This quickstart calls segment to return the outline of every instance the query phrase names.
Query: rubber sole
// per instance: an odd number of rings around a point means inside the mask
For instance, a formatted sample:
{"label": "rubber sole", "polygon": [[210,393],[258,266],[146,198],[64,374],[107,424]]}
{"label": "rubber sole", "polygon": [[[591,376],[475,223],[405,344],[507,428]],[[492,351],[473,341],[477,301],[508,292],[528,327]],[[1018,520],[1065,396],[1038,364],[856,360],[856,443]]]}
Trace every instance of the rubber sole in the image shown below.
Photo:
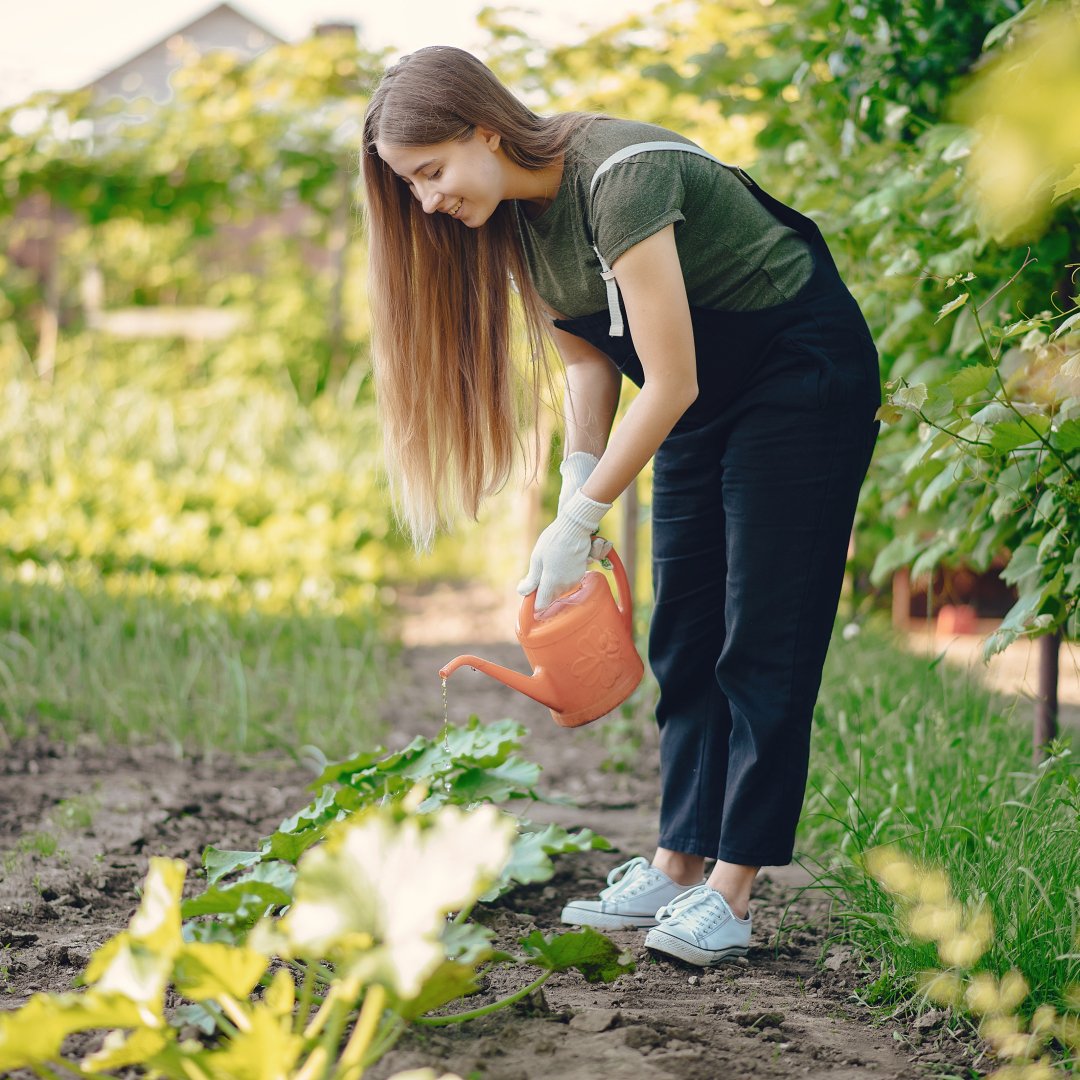
{"label": "rubber sole", "polygon": [[733,945],[724,950],[705,950],[661,930],[653,929],[646,936],[644,944],[647,948],[697,966],[706,967],[715,966],[746,955],[749,947]]}
{"label": "rubber sole", "polygon": [[579,908],[571,904],[563,908],[560,918],[563,923],[608,930],[631,929],[647,929],[655,927],[657,923],[655,916],[628,916],[602,912],[584,908]]}

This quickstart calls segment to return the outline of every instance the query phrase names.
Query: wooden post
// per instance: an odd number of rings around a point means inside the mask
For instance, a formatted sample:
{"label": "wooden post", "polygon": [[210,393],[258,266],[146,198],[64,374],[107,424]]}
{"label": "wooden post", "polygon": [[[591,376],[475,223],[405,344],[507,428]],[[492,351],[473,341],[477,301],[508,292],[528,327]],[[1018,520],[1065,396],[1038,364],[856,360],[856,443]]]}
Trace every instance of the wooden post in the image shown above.
{"label": "wooden post", "polygon": [[906,633],[909,627],[911,604],[910,573],[908,567],[902,567],[895,572],[892,577],[892,622],[893,628]]}
{"label": "wooden post", "polygon": [[1060,631],[1043,636],[1039,641],[1039,680],[1033,732],[1033,759],[1036,764],[1045,757],[1045,746],[1057,736],[1059,707],[1058,692],[1060,647],[1062,639]]}

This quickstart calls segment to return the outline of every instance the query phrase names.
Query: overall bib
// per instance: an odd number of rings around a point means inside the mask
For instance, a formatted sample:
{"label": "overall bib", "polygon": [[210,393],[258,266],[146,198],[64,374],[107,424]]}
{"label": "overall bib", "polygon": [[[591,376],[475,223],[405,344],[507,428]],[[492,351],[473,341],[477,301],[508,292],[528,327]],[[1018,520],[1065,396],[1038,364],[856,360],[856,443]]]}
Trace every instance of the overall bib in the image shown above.
{"label": "overall bib", "polygon": [[[881,399],[877,353],[861,311],[843,283],[818,227],[734,170],[759,203],[808,242],[815,262],[812,275],[793,299],[764,310],[732,311],[691,308],[699,394],[659,448],[653,462],[652,533],[653,610],[647,654],[660,690],[656,711],[661,751],[660,847],[753,867],[790,863],[806,782],[811,721],[839,597],[858,492],[868,467],[878,426],[873,418]],[[638,387],[645,379],[630,335],[621,333],[621,304],[605,262],[610,310],[554,323],[599,348]],[[629,147],[620,157],[645,149],[702,151],[677,143]]]}

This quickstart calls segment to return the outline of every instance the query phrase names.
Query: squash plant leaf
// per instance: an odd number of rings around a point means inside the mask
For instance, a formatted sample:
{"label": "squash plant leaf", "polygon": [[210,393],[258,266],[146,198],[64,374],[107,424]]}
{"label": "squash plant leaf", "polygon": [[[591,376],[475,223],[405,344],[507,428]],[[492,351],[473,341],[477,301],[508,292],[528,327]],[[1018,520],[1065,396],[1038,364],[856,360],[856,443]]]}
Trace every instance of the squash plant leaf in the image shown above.
{"label": "squash plant leaf", "polygon": [[208,883],[213,886],[222,878],[239,869],[250,867],[262,859],[262,851],[245,851],[220,849],[210,845],[203,851],[203,866],[206,872]]}
{"label": "squash plant leaf", "polygon": [[490,901],[518,884],[528,884],[546,881],[553,877],[554,867],[550,855],[576,853],[589,850],[609,850],[612,845],[606,840],[586,828],[572,834],[559,825],[551,824],[538,829],[523,821],[519,825],[520,831],[513,844],[509,859],[496,883],[480,897],[481,901]]}
{"label": "squash plant leaf", "polygon": [[622,951],[607,937],[589,928],[578,931],[570,931],[548,936],[537,930],[519,941],[525,950],[528,962],[555,972],[577,969],[588,982],[611,982],[622,974],[632,972],[635,967],[631,954]]}

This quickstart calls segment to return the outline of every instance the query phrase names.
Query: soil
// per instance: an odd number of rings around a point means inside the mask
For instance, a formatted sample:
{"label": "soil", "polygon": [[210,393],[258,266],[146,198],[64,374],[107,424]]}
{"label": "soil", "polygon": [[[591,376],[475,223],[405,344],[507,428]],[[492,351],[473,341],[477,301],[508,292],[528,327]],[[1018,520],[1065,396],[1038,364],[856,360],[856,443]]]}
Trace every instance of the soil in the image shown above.
{"label": "soil", "polygon": [[[414,1029],[364,1077],[384,1080],[399,1071],[426,1065],[478,1080],[667,1080],[788,1076],[884,1078],[977,1075],[982,1056],[942,1011],[881,1020],[857,996],[878,972],[832,937],[837,925],[829,898],[810,890],[800,871],[789,867],[764,869],[754,890],[754,944],[747,959],[706,971],[657,958],[643,950],[641,932],[611,935],[637,962],[637,970],[607,985],[586,983],[578,974],[556,975],[533,997],[485,1018],[452,1027]],[[18,1007],[32,992],[69,990],[93,950],[128,923],[150,855],[178,856],[195,871],[206,843],[246,849],[305,801],[311,774],[290,761],[198,756],[178,760],[160,747],[106,748],[88,742],[66,747],[39,735],[6,748],[0,766],[0,1009]],[[526,817],[592,828],[609,839],[616,850],[564,857],[549,883],[519,889],[476,913],[509,949],[534,928],[556,932],[565,898],[594,895],[612,866],[655,845],[657,746],[651,731],[631,752],[618,755],[623,771],[609,770],[612,733],[599,723],[571,731],[555,727],[546,709],[469,669],[451,677],[446,710],[450,720],[515,718],[529,728],[524,754],[543,765],[542,789],[566,802],[532,805]],[[388,747],[402,746],[417,733],[434,735],[444,722],[438,668],[456,653],[471,652],[522,669],[525,661],[512,637],[514,597],[498,599],[484,588],[440,586],[400,595],[402,648],[391,692],[382,705]],[[505,996],[524,983],[521,972],[499,968],[463,1009]],[[192,872],[188,889],[202,888]]]}

